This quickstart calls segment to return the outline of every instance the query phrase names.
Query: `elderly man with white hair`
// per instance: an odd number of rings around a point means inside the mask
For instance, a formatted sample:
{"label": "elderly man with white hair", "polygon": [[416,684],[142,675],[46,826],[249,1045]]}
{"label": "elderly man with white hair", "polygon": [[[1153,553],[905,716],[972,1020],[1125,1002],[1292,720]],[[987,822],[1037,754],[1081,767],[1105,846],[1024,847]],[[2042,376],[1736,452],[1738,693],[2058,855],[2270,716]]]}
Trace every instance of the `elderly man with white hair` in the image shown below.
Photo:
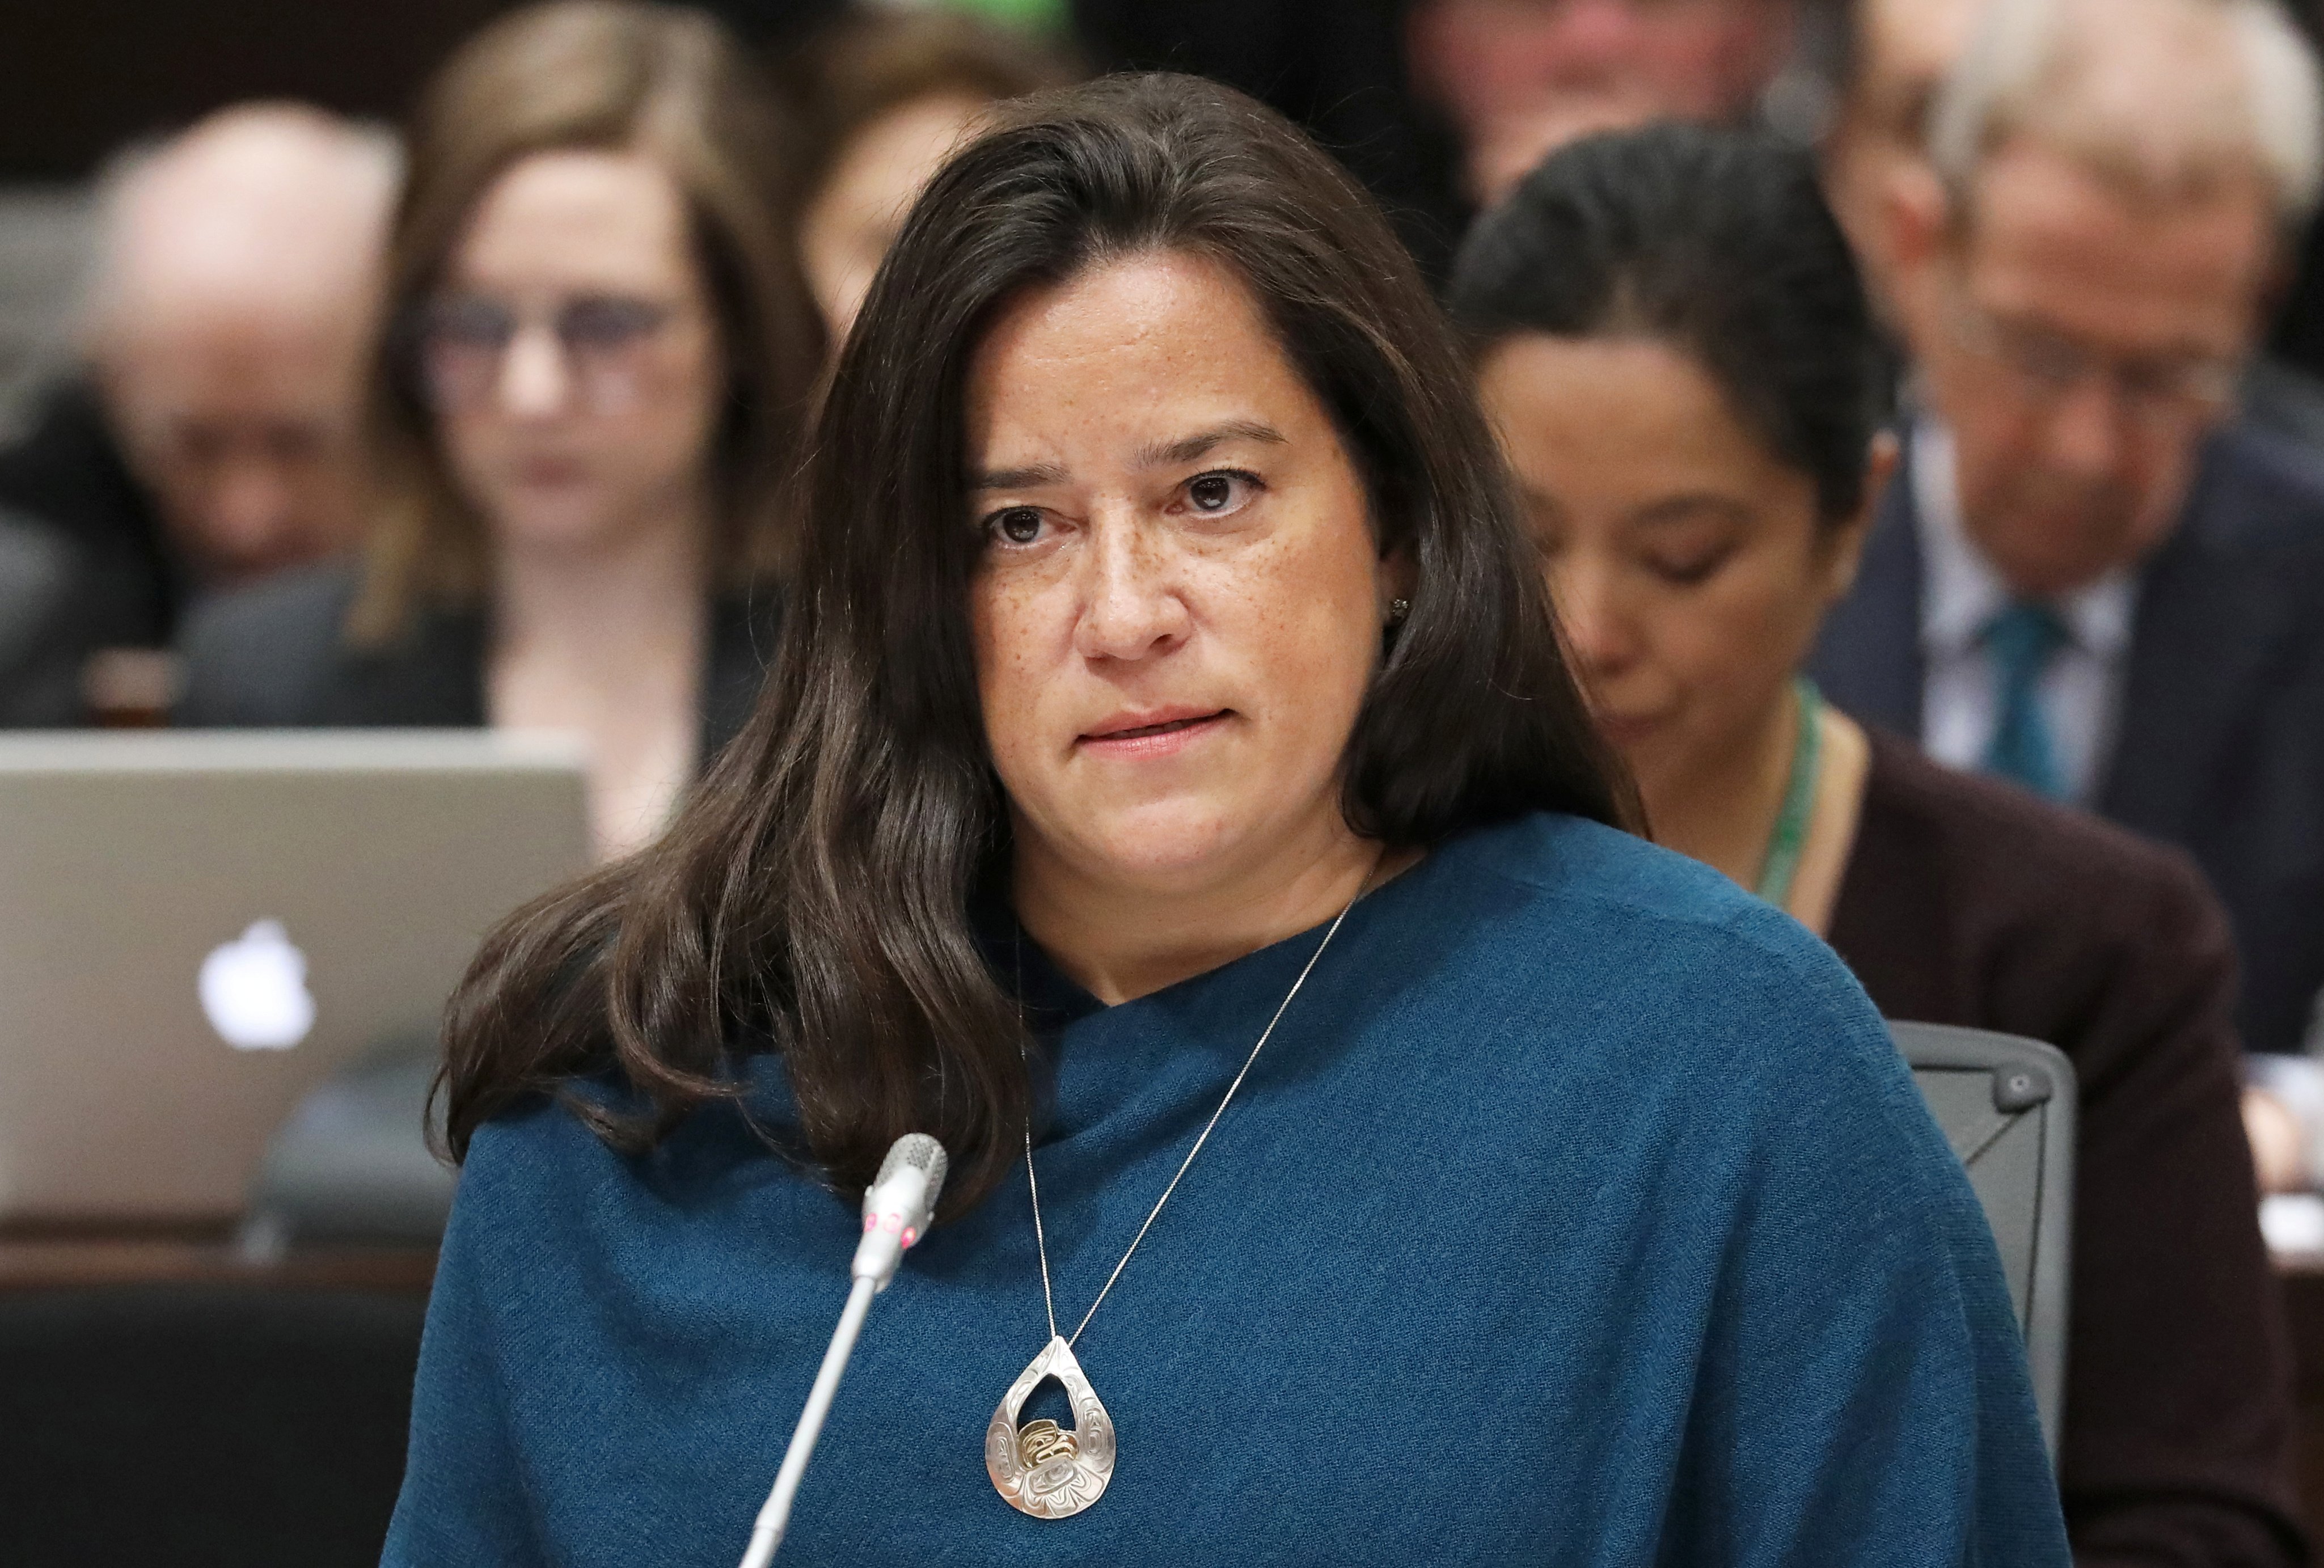
{"label": "elderly man with white hair", "polygon": [[1992,0],[1933,107],[1927,189],[1895,186],[1887,221],[1889,284],[1918,373],[1907,463],[1876,523],[1852,595],[1828,623],[1814,671],[1831,696],[1861,716],[1916,736],[1940,759],[2008,776],[2190,852],[2229,907],[2245,971],[2240,1029],[2255,1051],[2297,1052],[2324,990],[2324,459],[2238,417],[2234,388],[2255,346],[2281,236],[2311,213],[2324,161],[2317,66],[2272,0]]}
{"label": "elderly man with white hair", "polygon": [[[1948,73],[1963,55],[1989,0],[1836,0],[1836,91],[1821,145],[1827,193],[1858,255],[1876,299],[1886,310],[1891,294],[1891,226],[1900,209],[1909,211],[1937,177],[1928,160],[1926,136],[1931,107]],[[2242,414],[2262,427],[2324,449],[2324,381],[2286,359],[2262,353],[2245,365],[2238,400]],[[2281,51],[2282,35],[2254,41],[2265,51]],[[2292,259],[2287,249],[2281,277],[2290,282]]]}
{"label": "elderly man with white hair", "polygon": [[220,112],[159,147],[128,155],[104,184],[98,257],[82,324],[86,375],[57,390],[27,438],[0,457],[0,504],[48,524],[76,563],[68,598],[48,620],[53,631],[13,691],[0,670],[0,720],[76,722],[90,661],[101,669],[114,649],[166,646],[188,599],[350,549],[364,516],[361,410],[364,367],[373,342],[381,253],[400,166],[392,138],[299,105],[251,105]]}

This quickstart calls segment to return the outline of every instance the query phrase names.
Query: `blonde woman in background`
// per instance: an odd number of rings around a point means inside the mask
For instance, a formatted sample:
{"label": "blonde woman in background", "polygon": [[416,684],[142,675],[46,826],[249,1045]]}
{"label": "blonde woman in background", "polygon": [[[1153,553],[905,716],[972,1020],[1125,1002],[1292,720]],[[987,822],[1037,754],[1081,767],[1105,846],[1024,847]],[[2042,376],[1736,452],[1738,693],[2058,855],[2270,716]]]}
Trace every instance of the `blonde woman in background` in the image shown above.
{"label": "blonde woman in background", "polygon": [[822,355],[822,333],[798,273],[785,197],[788,150],[774,101],[740,47],[706,15],[669,7],[585,0],[519,12],[484,32],[450,61],[427,93],[412,130],[410,182],[390,245],[390,330],[374,360],[373,434],[387,493],[362,567],[322,568],[218,602],[191,627],[183,723],[258,725],[475,725],[577,732],[589,742],[592,837],[601,857],[623,854],[657,834],[688,782],[749,711],[761,676],[781,535],[777,499]]}

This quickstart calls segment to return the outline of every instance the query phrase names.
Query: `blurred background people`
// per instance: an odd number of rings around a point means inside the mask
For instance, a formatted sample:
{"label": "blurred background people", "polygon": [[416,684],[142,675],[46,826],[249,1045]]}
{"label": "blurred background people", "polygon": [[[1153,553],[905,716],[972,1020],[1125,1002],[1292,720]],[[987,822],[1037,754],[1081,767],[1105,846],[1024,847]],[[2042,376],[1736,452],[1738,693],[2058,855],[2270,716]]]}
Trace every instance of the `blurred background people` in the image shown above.
{"label": "blurred background people", "polygon": [[1432,282],[1441,283],[1472,206],[1461,193],[1458,147],[1443,117],[1415,102],[1406,55],[1405,0],[1070,0],[1073,39],[1093,69],[1187,70],[1238,88],[1293,118],[1363,181],[1373,193]]}
{"label": "blurred background people", "polygon": [[1939,760],[1999,774],[2192,852],[2229,908],[2244,965],[2241,1033],[2255,1051],[2297,1050],[2324,978],[2324,468],[2308,449],[2255,429],[2234,411],[2236,378],[2253,348],[2279,234],[2311,208],[2323,155],[2315,65],[2266,0],[1995,0],[1935,106],[1931,199],[1898,204],[1889,239],[1898,320],[1918,369],[1905,464],[1876,521],[1852,593],[1828,621],[1812,668],[1832,699],[1850,713],[1920,740]]}
{"label": "blurred background people", "polygon": [[522,11],[492,26],[454,58],[426,97],[413,127],[410,188],[392,239],[388,291],[392,326],[375,361],[374,434],[383,500],[363,566],[323,568],[216,602],[189,630],[184,721],[198,724],[499,726],[579,732],[590,744],[592,828],[601,854],[621,854],[658,833],[687,782],[750,711],[760,679],[783,535],[779,489],[796,455],[824,340],[793,253],[783,127],[752,61],[703,14],[609,0],[576,0]]}
{"label": "blurred background people", "polygon": [[[1841,64],[1830,129],[1823,144],[1828,192],[1857,250],[1885,315],[1890,314],[1894,240],[1889,231],[1898,216],[1937,200],[1938,177],[1927,156],[1926,131],[1939,88],[1967,51],[1987,0],[1849,0],[1838,13],[1846,31],[1834,52]],[[2239,409],[2251,423],[2324,448],[2324,382],[2288,358],[2260,352],[2246,359],[2238,390]],[[2295,214],[2282,226],[2263,301],[2272,314],[2292,280],[2292,248],[2300,239],[2302,223]],[[2246,42],[2255,60],[2273,60],[2294,70],[2295,41],[2247,11],[2243,26],[2257,28]]]}
{"label": "blurred background people", "polygon": [[28,722],[61,722],[80,712],[83,659],[71,628],[77,558],[55,530],[23,514],[0,510],[0,726]]}
{"label": "blurred background people", "polygon": [[1301,122],[1382,199],[1425,271],[1442,281],[1456,242],[1480,203],[1493,199],[1553,146],[1586,132],[1672,117],[1722,122],[1762,120],[1803,141],[1816,134],[1826,97],[1832,0],[1073,0],[1075,37],[1098,68],[1190,69],[1239,86]]}
{"label": "blurred background people", "polygon": [[1931,198],[1922,192],[1937,179],[1926,158],[1926,126],[1940,87],[1968,49],[1987,0],[1845,0],[1841,69],[1822,148],[1827,195],[1858,255],[1876,302],[1886,314],[1893,291],[1886,229],[1899,203]]}
{"label": "blurred background people", "polygon": [[1550,150],[1592,131],[1630,127],[1665,117],[1728,124],[1750,119],[1795,49],[1802,10],[1800,0],[1414,0],[1406,21],[1413,88],[1448,117],[1462,143],[1462,176],[1467,196],[1483,205],[1496,201]]}
{"label": "blurred background people", "polygon": [[71,724],[83,718],[89,663],[114,650],[167,646],[189,600],[353,549],[364,511],[360,412],[363,369],[375,325],[381,249],[400,164],[392,137],[297,105],[255,105],[223,111],[156,148],[125,156],[103,191],[98,254],[82,325],[86,374],[55,389],[23,440],[0,455],[0,503],[51,529],[70,567],[36,649],[0,692],[0,722]]}
{"label": "blurred background people", "polygon": [[1455,270],[1452,305],[1478,344],[1480,388],[1524,491],[1563,628],[1601,727],[1633,768],[1657,840],[1720,869],[1826,936],[1888,1017],[1997,1029],[2056,1044],[2073,1058],[2081,1091],[2061,1489],[2079,1561],[2287,1563],[2303,1561],[2294,1491],[2285,1332],[2257,1227],[2253,1175],[2239,1121],[2231,944],[2222,913],[2186,857],[2018,790],[1946,769],[1835,712],[1797,675],[1823,613],[1847,588],[1895,443],[1881,429],[1885,364],[1853,263],[1805,153],[1736,133],[1666,125],[1586,140],[1555,155],[1479,226]]}
{"label": "blurred background people", "polygon": [[804,111],[807,141],[799,162],[801,261],[833,344],[844,339],[910,203],[951,151],[973,132],[993,103],[1074,79],[1066,61],[1029,37],[954,12],[873,13],[851,17],[790,62],[792,94]]}

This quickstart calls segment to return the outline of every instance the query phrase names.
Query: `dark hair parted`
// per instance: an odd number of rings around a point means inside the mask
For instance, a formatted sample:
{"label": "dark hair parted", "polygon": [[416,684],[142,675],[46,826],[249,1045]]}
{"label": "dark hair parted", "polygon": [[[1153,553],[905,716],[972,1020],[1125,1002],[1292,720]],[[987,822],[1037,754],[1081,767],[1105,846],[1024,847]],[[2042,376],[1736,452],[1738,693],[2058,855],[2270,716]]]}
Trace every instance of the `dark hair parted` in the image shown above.
{"label": "dark hair parted", "polygon": [[[1376,536],[1416,567],[1409,616],[1386,646],[1347,746],[1342,809],[1360,834],[1405,847],[1539,809],[1628,824],[1631,799],[1571,679],[1497,449],[1473,400],[1457,342],[1370,198],[1285,120],[1239,94],[1188,77],[1116,78],[1027,101],[949,162],[916,203],[835,367],[807,474],[807,528],[775,664],[756,714],[656,846],[521,913],[488,939],[448,1015],[449,1137],[457,1153],[483,1121],[531,1095],[555,1093],[620,1148],[646,1148],[706,1100],[740,1095],[735,1053],[771,1047],[788,1069],[805,1150],[841,1187],[860,1188],[899,1133],[931,1131],[954,1155],[947,1213],[972,1204],[1008,1170],[1032,1111],[1020,1017],[971,929],[972,899],[1006,887],[1010,824],[982,728],[968,613],[979,542],[968,515],[964,379],[977,342],[1004,302],[1116,259],[1167,252],[1212,258],[1246,283],[1368,477]],[[624,1111],[566,1086],[611,1069],[633,1091]]]}
{"label": "dark hair parted", "polygon": [[1549,157],[1475,227],[1461,251],[1451,291],[1452,313],[1480,354],[1508,336],[1535,333],[1574,339],[1638,336],[1667,342],[1706,370],[1740,420],[1783,462],[1814,481],[1821,518],[1832,523],[1855,516],[1864,503],[1867,449],[1887,411],[1888,371],[1854,257],[1821,193],[1811,156],[1763,134],[1674,123],[1582,139]]}

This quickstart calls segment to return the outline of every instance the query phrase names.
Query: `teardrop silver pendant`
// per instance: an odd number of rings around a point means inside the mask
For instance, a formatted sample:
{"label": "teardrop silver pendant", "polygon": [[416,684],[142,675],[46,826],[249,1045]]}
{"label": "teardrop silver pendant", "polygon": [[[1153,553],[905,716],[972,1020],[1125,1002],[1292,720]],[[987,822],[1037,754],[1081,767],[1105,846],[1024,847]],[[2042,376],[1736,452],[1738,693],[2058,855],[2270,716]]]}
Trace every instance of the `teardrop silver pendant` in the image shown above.
{"label": "teardrop silver pendant", "polygon": [[[1102,1494],[1112,1474],[1116,1458],[1116,1434],[1109,1415],[1063,1337],[1055,1335],[1008,1390],[988,1427],[985,1450],[988,1474],[1003,1499],[1019,1511],[1039,1518],[1064,1518],[1085,1509]],[[1019,1429],[1015,1418],[1038,1384],[1054,1375],[1065,1388],[1072,1407],[1075,1428],[1069,1433],[1043,1419]]]}

